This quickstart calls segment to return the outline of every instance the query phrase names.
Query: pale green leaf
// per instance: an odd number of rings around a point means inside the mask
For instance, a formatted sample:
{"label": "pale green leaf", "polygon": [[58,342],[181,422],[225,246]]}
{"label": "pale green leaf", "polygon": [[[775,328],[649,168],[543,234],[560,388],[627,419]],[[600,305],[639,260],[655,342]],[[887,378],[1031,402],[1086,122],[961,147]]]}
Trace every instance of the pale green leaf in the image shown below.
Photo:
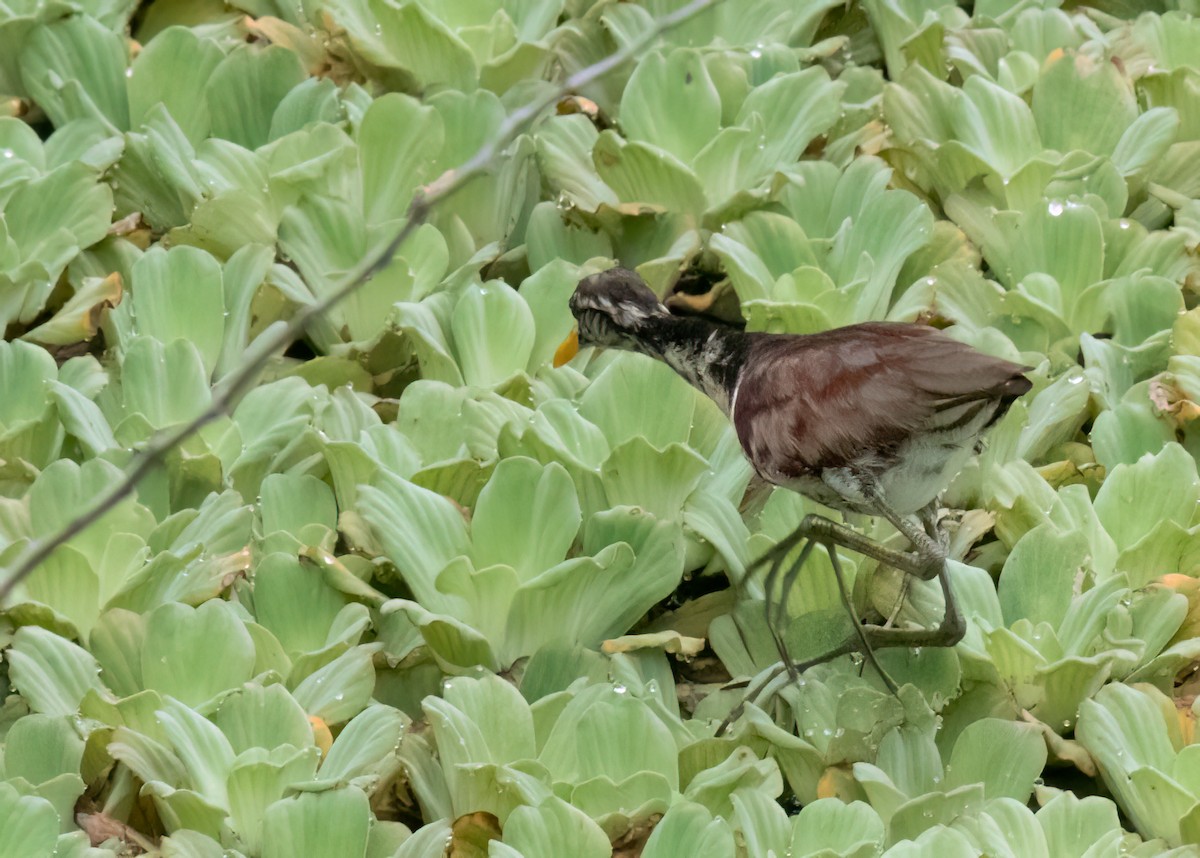
{"label": "pale green leaf", "polygon": [[371,646],[357,646],[305,677],[292,691],[292,695],[308,714],[319,717],[328,724],[338,724],[349,720],[364,709],[368,703],[375,685],[375,673],[372,663],[372,654],[380,646],[376,644]]}
{"label": "pale green leaf", "polygon": [[450,328],[463,377],[467,384],[485,387],[495,386],[524,370],[529,361],[535,338],[534,320],[528,305],[515,291],[501,281],[489,281],[481,285],[469,285],[454,308]]}
{"label": "pale green leaf", "polygon": [[959,735],[947,766],[947,788],[979,782],[983,783],[986,797],[990,799],[1006,797],[1022,802],[1028,801],[1035,783],[1046,763],[1047,755],[1045,741],[1037,728],[1030,724],[1006,721],[994,718],[983,718],[968,725]]}
{"label": "pale green leaf", "polygon": [[[665,55],[653,53],[642,58],[629,79],[621,103],[619,118],[622,129],[631,140],[645,142],[668,152],[686,164],[717,134],[720,120],[720,99],[699,53],[693,50],[676,49]],[[687,104],[688,110],[677,109],[682,104]]]}
{"label": "pale green leaf", "polygon": [[170,27],[149,40],[133,62],[128,82],[130,127],[135,129],[141,126],[150,109],[160,103],[166,107],[190,142],[196,145],[208,136],[210,124],[208,106],[204,95],[211,75],[224,56],[217,43],[186,27]]}
{"label": "pale green leaf", "polygon": [[501,460],[481,493],[472,518],[472,558],[477,569],[498,563],[513,566],[521,580],[527,580],[564,559],[582,522],[574,486],[566,470],[555,463],[544,466],[522,456]]}
{"label": "pale green leaf", "polygon": [[361,858],[365,853],[372,816],[366,795],[354,786],[317,793],[300,793],[293,797],[279,800],[266,809],[263,822],[263,858]]}
{"label": "pale green leaf", "polygon": [[305,73],[297,54],[280,46],[240,45],[227,55],[213,71],[207,80],[204,92],[210,117],[212,135],[238,144],[252,150],[268,142],[271,119],[279,103],[290,90],[304,79]]}
{"label": "pale green leaf", "polygon": [[253,643],[243,624],[235,615],[230,603],[217,599],[206,602],[197,608],[173,602],[162,604],[148,615],[142,660],[142,674],[146,687],[174,697],[188,705],[203,704],[222,692],[239,686],[251,677],[255,660]]}
{"label": "pale green leaf", "polygon": [[99,666],[91,655],[75,644],[38,626],[24,626],[16,631],[11,647],[5,653],[12,685],[25,699],[33,711],[51,715],[74,715],[78,711],[80,702],[90,689],[104,695],[106,690],[98,678]]}

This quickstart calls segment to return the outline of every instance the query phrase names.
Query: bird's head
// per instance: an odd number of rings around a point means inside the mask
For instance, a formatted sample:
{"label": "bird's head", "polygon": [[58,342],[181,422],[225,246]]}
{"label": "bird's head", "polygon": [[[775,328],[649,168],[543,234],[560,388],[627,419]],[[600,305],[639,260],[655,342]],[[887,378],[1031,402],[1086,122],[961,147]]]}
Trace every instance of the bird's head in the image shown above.
{"label": "bird's head", "polygon": [[580,344],[624,348],[636,348],[642,333],[657,320],[671,317],[669,312],[638,274],[625,268],[614,268],[582,279],[570,300],[569,306],[578,323]]}

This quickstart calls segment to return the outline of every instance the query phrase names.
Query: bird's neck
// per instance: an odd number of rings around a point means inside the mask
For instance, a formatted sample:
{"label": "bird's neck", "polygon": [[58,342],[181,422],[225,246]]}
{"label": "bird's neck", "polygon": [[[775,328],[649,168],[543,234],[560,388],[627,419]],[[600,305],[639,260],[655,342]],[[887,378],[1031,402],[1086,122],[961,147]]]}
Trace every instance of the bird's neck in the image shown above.
{"label": "bird's neck", "polygon": [[699,318],[669,316],[655,318],[652,323],[639,333],[637,350],[662,360],[689,383],[708,396],[728,415],[738,376],[743,363],[748,345],[746,334],[736,329],[715,324]]}

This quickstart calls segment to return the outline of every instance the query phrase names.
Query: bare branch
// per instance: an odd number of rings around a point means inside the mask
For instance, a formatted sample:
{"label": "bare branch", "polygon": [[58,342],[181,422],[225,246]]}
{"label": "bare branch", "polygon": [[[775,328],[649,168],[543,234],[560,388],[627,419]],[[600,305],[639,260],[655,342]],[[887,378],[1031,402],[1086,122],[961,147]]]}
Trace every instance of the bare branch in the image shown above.
{"label": "bare branch", "polygon": [[409,207],[407,221],[391,239],[366,256],[369,261],[332,293],[302,309],[261,348],[256,348],[241,368],[216,386],[210,407],[192,420],[160,436],[141,451],[123,480],[96,500],[91,508],[48,537],[32,541],[0,582],[0,606],[16,586],[62,545],[99,520],[113,506],[134,492],[139,482],[176,446],[227,411],[255,380],[272,355],[302,335],[307,324],[345,299],[388,265],[401,245],[428,217],[432,209],[490,167],[525,126],[560,98],[595,80],[644,51],[659,35],[717,4],[721,0],[693,0],[673,12],[656,19],[654,25],[626,47],[569,76],[561,85],[514,111],[502,123],[496,135],[460,166],[448,170],[417,194]]}

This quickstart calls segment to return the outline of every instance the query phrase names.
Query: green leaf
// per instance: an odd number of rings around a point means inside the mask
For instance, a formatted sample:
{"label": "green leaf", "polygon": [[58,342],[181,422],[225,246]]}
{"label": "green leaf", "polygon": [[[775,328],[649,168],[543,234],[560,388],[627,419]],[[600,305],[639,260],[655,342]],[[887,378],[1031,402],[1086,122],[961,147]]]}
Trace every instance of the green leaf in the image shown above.
{"label": "green leaf", "polygon": [[1195,460],[1178,444],[1170,443],[1154,456],[1144,456],[1132,465],[1118,464],[1107,477],[1097,494],[1095,505],[1097,515],[1120,549],[1128,548],[1162,521],[1171,521],[1186,527],[1192,521],[1200,494],[1200,479],[1197,475]]}
{"label": "green leaf", "polygon": [[739,747],[719,764],[695,776],[684,793],[686,798],[701,802],[716,815],[730,817],[734,815],[734,800],[739,790],[764,792],[771,797],[777,797],[782,790],[782,780],[777,762],[771,759],[759,760],[749,748]]}
{"label": "green leaf", "polygon": [[1095,758],[1102,776],[1140,832],[1177,842],[1180,818],[1197,802],[1195,798],[1164,773],[1172,770],[1177,749],[1181,743],[1173,705],[1161,692],[1144,686],[1135,688],[1119,684],[1110,684],[1081,705],[1076,737]]}
{"label": "green leaf", "polygon": [[[599,567],[587,586],[596,594],[579,602],[572,609],[580,615],[578,626],[579,630],[589,629],[601,639],[624,633],[653,604],[677,587],[683,569],[683,546],[677,528],[668,522],[659,521],[638,507],[619,507],[594,514],[585,527],[584,552],[593,554]],[[632,566],[627,566],[621,555],[622,542],[631,547],[636,555]],[[606,589],[604,582],[607,572],[612,589]],[[602,546],[614,546],[613,553],[605,553]],[[602,601],[611,604],[610,608],[599,608]]]}
{"label": "green leaf", "polygon": [[1066,614],[1074,593],[1076,574],[1087,565],[1092,549],[1084,535],[1077,531],[1062,533],[1045,523],[1029,531],[1017,542],[1007,560],[997,589],[1007,625],[1023,618],[1035,624],[1045,622],[1056,628]]}
{"label": "green leaf", "polygon": [[1112,154],[1112,161],[1124,175],[1144,172],[1163,156],[1175,140],[1180,127],[1180,115],[1174,108],[1154,107],[1140,114],[1123,133]]}
{"label": "green leaf", "polygon": [[84,742],[68,719],[37,714],[31,714],[17,720],[5,736],[4,770],[7,779],[22,778],[34,785],[43,784],[63,774],[78,775],[84,752]]}
{"label": "green leaf", "polygon": [[224,54],[216,42],[200,35],[190,28],[179,26],[168,28],[147,42],[132,64],[128,82],[130,128],[139,128],[154,107],[160,103],[168,110],[183,133],[193,145],[198,144],[208,136],[210,125],[209,110],[205,95],[212,73],[224,58]]}
{"label": "green leaf", "polygon": [[320,752],[314,747],[299,749],[282,745],[269,754],[257,749],[242,755],[234,763],[230,770],[227,782],[231,823],[248,852],[255,853],[261,850],[264,814],[268,806],[281,799],[291,786],[311,779],[315,773]]}
{"label": "green leaf", "polygon": [[892,171],[880,160],[866,157],[855,160],[843,173],[827,162],[803,161],[792,170],[793,178],[780,194],[781,200],[811,240],[830,238],[829,249],[820,266],[840,291],[831,308],[842,312],[846,322],[883,317],[891,300],[896,278],[908,256],[926,244],[932,232],[933,216],[917,197],[905,191],[887,189]]}
{"label": "green leaf", "polygon": [[[576,324],[569,310],[569,299],[583,270],[568,260],[559,257],[564,254],[570,257],[570,250],[556,251],[547,248],[547,257],[544,264],[521,284],[520,296],[529,304],[535,324],[535,339],[527,369],[531,374],[550,364],[558,349]],[[537,257],[535,229],[539,211],[548,213],[563,231],[583,233],[566,225],[559,216],[556,207],[540,204],[532,210],[528,236],[531,269],[541,262]],[[602,254],[611,254],[611,245],[604,248],[594,248]],[[602,233],[588,234],[607,243],[607,237]]]}
{"label": "green leaf", "polygon": [[758,162],[767,170],[786,167],[799,160],[813,139],[829,130],[838,118],[840,110],[839,98],[844,87],[831,81],[827,72],[818,65],[795,73],[778,75],[750,91],[741,106],[734,123],[745,126],[753,114],[763,119],[762,153]]}
{"label": "green leaf", "polygon": [[964,834],[943,824],[938,824],[926,829],[914,839],[904,839],[888,850],[888,858],[971,858],[980,854],[978,850]]}
{"label": "green leaf", "polygon": [[451,320],[451,332],[463,377],[467,384],[485,387],[496,386],[527,367],[534,342],[534,320],[528,305],[517,292],[501,281],[489,281],[481,285],[468,287],[455,306]]}
{"label": "green leaf", "polygon": [[5,194],[15,183],[41,174],[45,168],[45,155],[42,140],[27,122],[12,116],[0,117],[0,147],[13,155],[5,155],[5,163],[0,166],[0,189],[4,189]]}
{"label": "green leaf", "polygon": [[1085,856],[1105,832],[1121,832],[1116,805],[1109,799],[1098,796],[1090,796],[1080,799],[1068,791],[1062,791],[1036,813],[1037,821],[1044,831],[1047,848],[1046,854],[1052,856]]}
{"label": "green leaf", "polygon": [[140,211],[144,221],[157,229],[167,229],[187,223],[191,213],[203,198],[203,178],[194,162],[195,149],[166,108],[159,103],[149,109],[140,132],[126,135],[125,151],[113,172],[112,187],[119,214]]}
{"label": "green leaf", "polygon": [[637,436],[614,448],[601,470],[601,479],[611,506],[639,505],[661,520],[679,520],[684,503],[708,470],[708,463],[690,448],[678,443],[669,444],[663,449],[657,449],[642,437]]}
{"label": "green leaf", "polygon": [[655,827],[647,841],[642,854],[643,858],[672,858],[679,855],[687,855],[696,858],[723,858],[734,853],[735,848],[733,832],[726,820],[714,817],[703,805],[688,801],[676,801]]}
{"label": "green leaf", "polygon": [[1045,205],[1035,208],[1022,218],[1016,238],[1008,255],[993,256],[992,249],[984,247],[990,261],[994,258],[1003,266],[1001,277],[1014,286],[1032,274],[1045,273],[1054,277],[1062,291],[1062,309],[1074,307],[1076,301],[1086,288],[1103,277],[1104,246],[1099,218],[1091,207],[1069,201],[1052,200]]}
{"label": "green leaf", "polygon": [[[630,140],[645,142],[668,152],[686,164],[716,135],[720,122],[720,99],[699,53],[689,49],[675,49],[665,56],[657,52],[647,55],[637,64],[626,86],[619,115],[620,125]],[[680,104],[689,105],[687,110],[678,110]]]}
{"label": "green leaf", "polygon": [[555,463],[545,466],[523,456],[501,460],[481,493],[472,518],[472,558],[476,567],[481,569],[492,564],[505,564],[514,568],[520,579],[527,580],[563,560],[574,540],[581,522],[581,515],[574,485],[565,469]]}
{"label": "green leaf", "polygon": [[205,94],[211,125],[211,134],[252,150],[268,142],[272,116],[283,97],[304,79],[305,73],[297,54],[280,46],[240,45],[232,50],[217,66],[207,81]]}
{"label": "green leaf", "polygon": [[468,529],[460,511],[446,498],[392,475],[381,473],[371,485],[359,487],[360,512],[373,529],[388,555],[420,603],[432,610],[443,603],[434,584],[436,576],[455,557],[470,554]]}
{"label": "green leaf", "polygon": [[442,700],[430,697],[422,704],[433,721],[436,717],[435,734],[438,738],[439,749],[445,747],[445,761],[450,765],[487,762],[502,764],[533,758],[537,753],[532,718],[528,704],[512,684],[494,675],[483,675],[478,679],[459,677],[448,680],[445,684]]}
{"label": "green leaf", "polygon": [[0,405],[0,455],[5,459],[25,460],[33,465],[44,467],[57,458],[62,441],[62,432],[53,409],[47,407],[45,389],[57,380],[58,372],[51,354],[39,347],[19,341],[0,343],[0,387],[7,393]]}
{"label": "green leaf", "polygon": [[[580,399],[579,414],[602,430],[611,448],[639,436],[658,449],[662,449],[673,442],[685,442],[689,435],[697,394],[665,364],[634,355],[620,354],[592,382]],[[656,403],[654,408],[634,408],[631,403]]]}
{"label": "green leaf", "polygon": [[206,801],[217,807],[228,807],[226,779],[234,761],[233,751],[227,739],[213,723],[192,709],[175,700],[168,698],[164,707],[156,713],[161,723],[163,732],[187,773],[188,781]]}
{"label": "green leaf", "polygon": [[668,729],[643,701],[630,695],[624,685],[593,686],[580,693],[565,707],[546,739],[538,758],[556,780],[576,784],[601,775],[617,783],[640,772],[650,772],[664,775],[671,789],[678,789],[677,749]]}
{"label": "green leaf", "polygon": [[302,653],[315,652],[330,643],[329,636],[335,619],[346,604],[344,598],[326,583],[319,568],[299,562],[294,555],[272,553],[263,558],[256,569],[254,579],[255,608],[258,621],[273,634],[292,657]]}
{"label": "green leaf", "polygon": [[[530,213],[526,237],[530,271],[539,272],[545,267],[557,263],[560,269],[567,263],[580,265],[596,257],[611,258],[613,254],[612,242],[607,233],[569,222],[564,218],[562,209],[555,203],[546,201],[537,204]],[[521,294],[529,300],[528,288],[533,277],[522,283]],[[573,286],[578,277],[572,277],[570,281]]]}
{"label": "green leaf", "polygon": [[80,647],[38,626],[23,626],[14,634],[12,643],[5,656],[12,685],[25,699],[33,711],[49,715],[75,715],[78,711],[80,702],[89,689],[103,695],[107,691],[98,679],[99,667],[94,658]]}
{"label": "green leaf", "polygon": [[584,813],[559,798],[551,798],[536,807],[520,806],[509,815],[504,827],[504,842],[525,858],[552,858],[568,855],[584,858],[605,858],[612,855],[612,846],[606,833]]}
{"label": "green leaf", "polygon": [[191,340],[200,355],[207,375],[211,376],[221,352],[224,335],[225,317],[221,266],[210,254],[192,247],[174,247],[166,252],[157,246],[144,254],[134,265],[131,289],[135,334],[153,337],[165,346],[177,339]]}
{"label": "green leaf", "polygon": [[292,691],[292,695],[308,714],[319,717],[328,724],[337,724],[350,720],[367,706],[375,685],[375,673],[372,663],[372,655],[381,646],[377,644],[368,646],[356,646],[307,676]]}
{"label": "green leaf", "polygon": [[540,129],[535,141],[539,167],[546,179],[577,207],[584,211],[595,212],[602,206],[614,207],[618,202],[617,195],[601,180],[591,154],[600,134],[585,115],[551,116]]}
{"label": "green leaf", "polygon": [[627,142],[610,130],[601,133],[593,149],[593,159],[598,176],[616,193],[619,200],[635,211],[642,209],[664,212],[676,212],[697,217],[707,208],[708,203],[703,187],[691,169],[671,153],[642,142]]}
{"label": "green leaf", "polygon": [[45,799],[29,796],[22,796],[8,783],[0,782],[0,853],[13,858],[39,858],[56,853],[55,842],[59,832],[59,818],[53,806]]}
{"label": "green leaf", "polygon": [[951,115],[951,126],[955,136],[967,150],[977,155],[1002,177],[1012,177],[1031,159],[1042,152],[1043,144],[1032,112],[1023,100],[987,80],[981,75],[974,75],[966,80],[961,91],[965,97],[957,101],[958,109]]}
{"label": "green leaf", "polygon": [[340,89],[330,78],[310,77],[289,91],[280,102],[273,115],[269,133],[269,140],[276,141],[303,130],[316,123],[335,124],[345,119],[346,107],[339,101]]}
{"label": "green leaf", "polygon": [[224,698],[213,717],[216,724],[227,738],[236,755],[257,748],[271,749],[285,745],[304,748],[312,742],[312,731],[304,710],[281,685],[260,686],[255,684],[245,684],[238,690]]}
{"label": "green leaf", "polygon": [[300,793],[293,797],[279,800],[266,809],[263,820],[263,858],[361,858],[365,853],[372,816],[366,795],[354,786],[315,793]]}
{"label": "green leaf", "polygon": [[252,676],[255,658],[253,642],[241,621],[235,616],[231,604],[216,598],[196,608],[173,602],[162,604],[148,615],[142,660],[142,674],[146,687],[174,697],[188,705],[195,706],[206,703],[224,691],[236,688]]}
{"label": "green leaf", "polygon": [[14,190],[5,205],[4,218],[8,238],[19,251],[23,264],[0,273],[4,289],[0,296],[0,321],[7,323],[15,319],[31,321],[42,308],[54,284],[65,267],[81,250],[101,240],[105,235],[110,223],[113,195],[109,186],[98,183],[95,171],[81,163],[73,162],[22,184]]}
{"label": "green leaf", "polygon": [[969,724],[957,738],[947,766],[947,788],[979,782],[983,783],[987,799],[1006,797],[1027,802],[1046,763],[1047,753],[1045,742],[1039,730],[1034,725],[991,718],[984,718]]}
{"label": "green leaf", "polygon": [[884,843],[884,824],[870,805],[860,801],[845,803],[838,799],[826,798],[807,804],[792,820],[791,848],[793,856],[822,855],[825,850],[839,854],[861,854],[865,849],[878,848]]}
{"label": "green leaf", "polygon": [[[310,475],[270,474],[262,482],[260,507],[266,551],[278,541],[280,550],[296,547],[297,541],[302,546],[322,546],[331,549],[336,522],[337,509],[334,494],[327,484]],[[272,534],[279,537],[273,542]]]}
{"label": "green leaf", "polygon": [[1137,116],[1137,106],[1131,83],[1110,61],[1098,62],[1086,54],[1063,54],[1049,62],[1033,88],[1032,109],[1045,147],[1063,152],[1079,149],[1101,155],[1112,155],[1122,136]]}
{"label": "green leaf", "polygon": [[1131,586],[1136,589],[1146,586],[1161,575],[1179,571],[1184,573],[1189,567],[1189,556],[1195,545],[1197,534],[1196,528],[1185,529],[1174,521],[1166,520],[1156,525],[1148,534],[1121,552],[1115,564],[1117,570],[1125,573]]}
{"label": "green leaf", "polygon": [[412,75],[418,88],[430,87],[469,91],[477,86],[477,74],[475,60],[466,44],[425,6],[417,2],[398,6],[378,0],[368,0],[369,18],[378,27],[375,34],[383,55],[372,58],[392,66],[403,68]]}
{"label": "green leaf", "polygon": [[[109,387],[102,393],[99,403],[111,422],[117,424],[116,435],[121,440],[128,432],[140,441],[147,433],[147,429],[164,428],[189,421],[202,411],[211,399],[211,391],[202,357],[190,340],[174,338],[168,346],[151,337],[141,336],[133,339],[124,352],[121,368],[120,400],[117,388]],[[120,416],[140,416],[149,424],[145,427],[121,427]]]}
{"label": "green leaf", "polygon": [[[813,243],[799,224],[791,218],[775,212],[755,211],[735,222],[726,225],[721,235],[737,242],[757,256],[757,260],[745,260],[756,268],[760,262],[770,274],[754,273],[755,280],[768,285],[771,279],[777,279],[803,266],[817,266],[819,262]],[[770,294],[769,288],[764,294]]]}
{"label": "green leaf", "polygon": [[99,578],[82,553],[68,546],[64,546],[58,549],[31,574],[17,589],[17,600],[28,598],[47,606],[73,626],[75,635],[86,638],[99,615],[101,606]]}
{"label": "green leaf", "polygon": [[442,148],[444,131],[441,116],[436,110],[400,93],[389,93],[374,100],[362,119],[357,136],[361,163],[365,215],[368,223],[380,223],[403,218],[416,187],[434,178],[434,163]]}
{"label": "green leaf", "polygon": [[96,118],[106,121],[113,128],[123,130],[129,128],[129,111],[125,75],[128,59],[125,38],[86,15],[75,15],[35,28],[21,52],[22,79],[27,90],[58,127],[75,118]]}
{"label": "green leaf", "polygon": [[408,725],[409,719],[397,710],[385,705],[370,705],[350,721],[337,737],[321,765],[320,773],[321,779],[334,779],[343,781],[377,772],[385,767],[390,756],[395,754],[404,728]]}

